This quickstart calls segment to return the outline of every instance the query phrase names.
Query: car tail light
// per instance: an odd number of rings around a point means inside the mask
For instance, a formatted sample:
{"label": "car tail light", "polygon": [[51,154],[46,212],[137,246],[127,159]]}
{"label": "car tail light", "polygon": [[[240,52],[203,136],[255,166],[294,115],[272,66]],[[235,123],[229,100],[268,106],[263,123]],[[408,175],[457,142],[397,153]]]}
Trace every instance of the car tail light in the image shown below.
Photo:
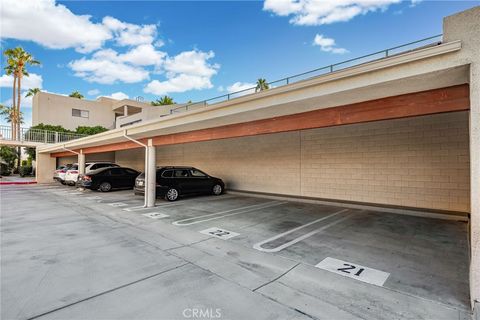
{"label": "car tail light", "polygon": [[81,178],[85,181],[91,181],[91,177],[87,175],[86,175]]}
{"label": "car tail light", "polygon": [[66,173],[66,170],[62,169],[63,170],[59,170],[60,173]]}
{"label": "car tail light", "polygon": [[71,174],[78,174],[78,171],[74,170],[70,171]]}

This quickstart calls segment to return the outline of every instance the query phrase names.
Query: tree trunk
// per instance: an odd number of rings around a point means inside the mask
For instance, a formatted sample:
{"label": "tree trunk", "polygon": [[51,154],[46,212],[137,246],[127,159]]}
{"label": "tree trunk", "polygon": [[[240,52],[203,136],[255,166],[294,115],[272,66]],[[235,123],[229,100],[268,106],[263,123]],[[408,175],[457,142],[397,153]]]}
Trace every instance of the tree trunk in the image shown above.
{"label": "tree trunk", "polygon": [[[21,82],[23,66],[20,66],[20,70],[18,75],[17,78],[18,83],[17,90],[17,110],[16,115],[17,119],[16,124],[17,122],[17,138],[20,142],[21,138],[20,134],[21,126],[21,115],[20,111],[21,103]],[[17,159],[17,167],[20,167],[21,161],[21,147],[17,147],[18,158]]]}
{"label": "tree trunk", "polygon": [[21,67],[19,73],[17,77],[18,84],[17,89],[17,110],[16,114],[17,118],[16,124],[17,122],[17,137],[20,141],[20,136],[21,116],[20,110],[21,106],[21,85],[22,71],[23,67]]}
{"label": "tree trunk", "polygon": [[13,75],[13,85],[12,104],[12,112],[13,112],[11,121],[11,125],[12,129],[11,136],[12,140],[16,140],[16,115],[15,117],[16,111],[16,83],[17,79],[16,74],[15,72]]}

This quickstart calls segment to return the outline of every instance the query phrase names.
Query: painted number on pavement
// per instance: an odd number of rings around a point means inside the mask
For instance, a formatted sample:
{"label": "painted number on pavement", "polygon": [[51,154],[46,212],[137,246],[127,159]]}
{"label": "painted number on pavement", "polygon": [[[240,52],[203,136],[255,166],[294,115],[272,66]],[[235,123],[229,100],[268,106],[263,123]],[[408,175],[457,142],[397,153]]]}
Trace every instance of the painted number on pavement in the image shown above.
{"label": "painted number on pavement", "polygon": [[109,203],[108,205],[115,207],[123,207],[128,205],[128,204],[120,202],[115,202],[117,203]]}
{"label": "painted number on pavement", "polygon": [[141,215],[154,219],[159,219],[169,217],[169,215],[163,213],[157,212],[149,212],[151,213],[146,213]]}
{"label": "painted number on pavement", "polygon": [[389,277],[390,273],[385,272],[345,261],[328,257],[316,265],[316,267],[348,277],[372,284],[382,286]]}
{"label": "painted number on pavement", "polygon": [[219,238],[225,240],[232,238],[239,235],[239,233],[234,232],[218,228],[214,227],[201,231],[200,232],[200,233],[208,235]]}

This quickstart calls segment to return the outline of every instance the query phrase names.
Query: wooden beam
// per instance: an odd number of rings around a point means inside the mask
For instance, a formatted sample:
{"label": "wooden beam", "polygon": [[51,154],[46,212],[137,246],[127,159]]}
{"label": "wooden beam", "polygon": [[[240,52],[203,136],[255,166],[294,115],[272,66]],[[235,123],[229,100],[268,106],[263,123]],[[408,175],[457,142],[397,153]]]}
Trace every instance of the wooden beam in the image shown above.
{"label": "wooden beam", "polygon": [[[469,92],[468,83],[455,86],[389,97],[341,106],[322,109],[290,115],[282,116],[260,120],[172,134],[151,137],[155,146],[205,141],[249,136],[309,129],[368,122],[418,116],[457,111],[465,111],[470,109]],[[82,148],[85,154],[131,149],[140,147],[132,142],[123,142],[94,147]],[[51,154],[52,157],[66,156],[65,152]],[[146,138],[141,140],[145,142]]]}

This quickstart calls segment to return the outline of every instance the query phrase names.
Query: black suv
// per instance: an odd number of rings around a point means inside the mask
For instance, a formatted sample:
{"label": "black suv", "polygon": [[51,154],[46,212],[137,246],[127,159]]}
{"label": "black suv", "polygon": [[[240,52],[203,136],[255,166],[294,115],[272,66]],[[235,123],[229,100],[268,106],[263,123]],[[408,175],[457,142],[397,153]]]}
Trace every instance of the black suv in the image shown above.
{"label": "black suv", "polygon": [[[211,176],[193,167],[175,167],[174,166],[157,168],[156,175],[156,197],[165,197],[166,200],[171,201],[177,200],[179,196],[190,194],[210,194],[219,195],[223,193],[225,186],[222,180]],[[145,174],[141,173],[136,179],[135,182],[134,193],[137,195],[143,195],[145,190]]]}

